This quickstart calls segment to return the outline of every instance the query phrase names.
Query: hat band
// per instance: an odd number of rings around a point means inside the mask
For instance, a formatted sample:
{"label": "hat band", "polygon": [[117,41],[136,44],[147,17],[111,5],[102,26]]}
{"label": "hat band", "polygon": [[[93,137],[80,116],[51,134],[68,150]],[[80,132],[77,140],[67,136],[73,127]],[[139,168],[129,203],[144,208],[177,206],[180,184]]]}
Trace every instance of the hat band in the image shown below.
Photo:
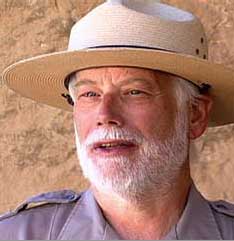
{"label": "hat band", "polygon": [[103,48],[135,48],[142,49],[157,50],[165,51],[170,52],[174,52],[175,54],[175,51],[173,51],[161,48],[151,47],[147,46],[133,45],[100,45],[96,46],[88,47],[88,49]]}

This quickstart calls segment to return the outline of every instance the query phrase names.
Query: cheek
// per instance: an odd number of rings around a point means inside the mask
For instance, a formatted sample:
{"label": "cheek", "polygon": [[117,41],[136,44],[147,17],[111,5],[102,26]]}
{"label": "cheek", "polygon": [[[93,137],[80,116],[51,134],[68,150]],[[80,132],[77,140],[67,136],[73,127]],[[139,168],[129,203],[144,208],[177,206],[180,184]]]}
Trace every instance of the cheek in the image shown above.
{"label": "cheek", "polygon": [[141,131],[143,135],[147,138],[152,138],[152,134],[157,136],[162,140],[170,136],[174,129],[174,125],[176,113],[176,110],[172,106],[165,102],[166,103],[159,103],[147,105],[143,107],[139,108],[135,108],[130,110],[125,111],[129,114],[125,115],[127,119],[127,123],[134,128],[136,128]]}
{"label": "cheek", "polygon": [[73,117],[76,127],[79,137],[81,142],[86,139],[87,136],[92,125],[91,119],[92,120],[94,119],[92,113],[84,113],[75,109],[74,110]]}

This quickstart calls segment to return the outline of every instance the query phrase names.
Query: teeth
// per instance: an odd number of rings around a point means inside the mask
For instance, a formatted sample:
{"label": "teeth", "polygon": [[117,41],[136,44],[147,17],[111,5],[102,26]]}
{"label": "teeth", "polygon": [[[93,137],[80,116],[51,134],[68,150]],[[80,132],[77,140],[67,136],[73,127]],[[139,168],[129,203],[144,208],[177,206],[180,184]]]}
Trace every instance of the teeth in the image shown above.
{"label": "teeth", "polygon": [[101,144],[101,147],[106,147],[104,148],[111,147],[118,146],[122,144],[114,143],[104,143],[106,144]]}

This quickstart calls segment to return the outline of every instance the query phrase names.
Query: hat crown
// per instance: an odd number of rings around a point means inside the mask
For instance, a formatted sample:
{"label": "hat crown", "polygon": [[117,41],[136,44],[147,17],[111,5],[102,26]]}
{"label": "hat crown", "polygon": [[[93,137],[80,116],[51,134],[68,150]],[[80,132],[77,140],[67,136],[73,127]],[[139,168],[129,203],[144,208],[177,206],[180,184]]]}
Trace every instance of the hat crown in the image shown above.
{"label": "hat crown", "polygon": [[180,9],[165,4],[161,4],[159,0],[144,0],[146,1],[138,0],[109,0],[105,3],[110,4],[118,4],[126,7],[131,10],[137,11],[137,12],[153,16],[159,16],[164,19],[166,20],[179,21],[177,22],[188,21],[194,19],[195,17],[194,15],[190,13]]}
{"label": "hat crown", "polygon": [[68,50],[79,50],[88,48],[103,47],[136,47],[157,49],[196,56],[202,58],[207,58],[208,52],[208,48],[205,34],[202,26],[197,17],[190,13],[180,9],[164,4],[150,0],[146,1],[132,0],[110,0],[95,8],[73,26],[70,37]]}

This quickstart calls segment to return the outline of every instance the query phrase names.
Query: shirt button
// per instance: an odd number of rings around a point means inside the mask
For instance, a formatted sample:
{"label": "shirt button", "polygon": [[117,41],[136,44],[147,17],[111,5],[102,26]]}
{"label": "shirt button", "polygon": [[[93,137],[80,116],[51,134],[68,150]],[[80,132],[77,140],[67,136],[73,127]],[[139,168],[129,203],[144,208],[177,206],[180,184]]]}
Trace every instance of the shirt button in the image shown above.
{"label": "shirt button", "polygon": [[65,196],[66,199],[73,200],[75,197],[75,195],[71,193],[67,194]]}

